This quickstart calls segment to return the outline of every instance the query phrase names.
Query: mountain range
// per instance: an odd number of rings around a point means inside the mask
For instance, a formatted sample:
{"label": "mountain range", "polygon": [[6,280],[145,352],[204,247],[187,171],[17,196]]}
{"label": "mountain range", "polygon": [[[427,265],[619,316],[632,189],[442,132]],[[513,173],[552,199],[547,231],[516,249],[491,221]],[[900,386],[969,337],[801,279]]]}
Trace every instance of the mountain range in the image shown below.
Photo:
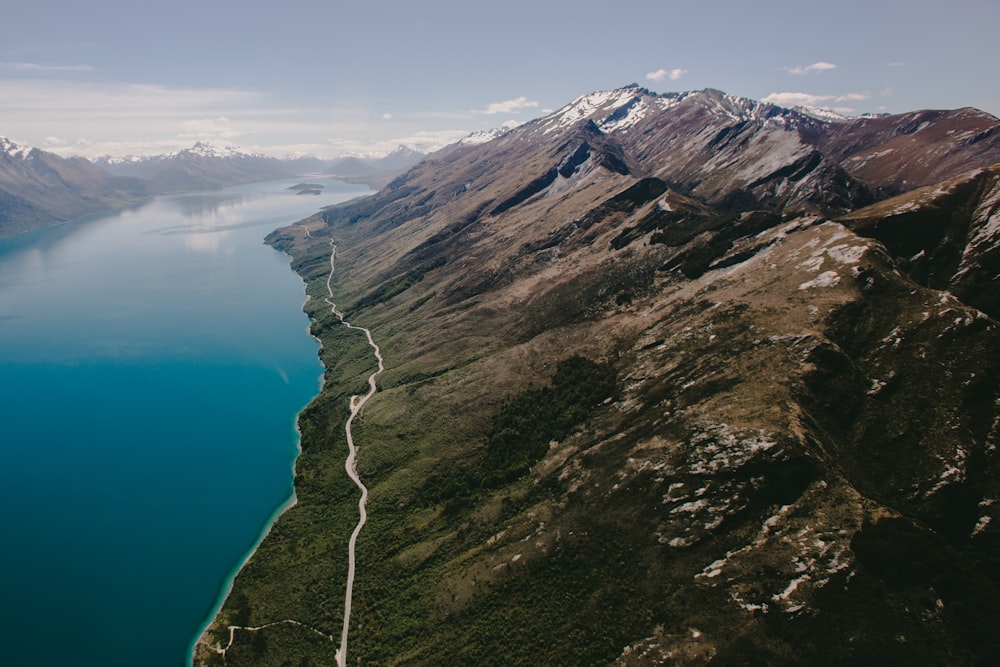
{"label": "mountain range", "polygon": [[342,157],[325,166],[323,173],[348,182],[357,182],[370,185],[374,188],[379,189],[383,187],[395,177],[427,156],[406,146],[399,146],[395,150],[384,156],[376,158]]}
{"label": "mountain range", "polygon": [[80,157],[67,158],[0,138],[0,236],[16,233],[111,209],[158,194],[219,188],[325,172],[338,178],[380,186],[423,158],[424,154],[402,146],[382,158],[343,158],[333,161],[310,158],[279,159],[233,147],[221,147],[201,142],[175,153],[151,156],[103,157],[92,162]]}
{"label": "mountain range", "polygon": [[345,422],[376,363],[364,335],[341,325],[339,315],[370,330],[386,362],[377,393],[354,423],[359,475],[368,487],[367,522],[359,537],[347,660],[364,664],[647,665],[671,664],[990,665],[997,659],[1000,581],[1000,343],[997,238],[1000,233],[1000,120],[972,108],[852,118],[772,105],[708,90],[663,95],[630,86],[586,95],[533,122],[429,156],[369,197],[330,208],[268,237],[306,281],[309,312],[327,372],[321,394],[299,417],[302,450],[296,465],[296,503],[281,516],[236,578],[226,602],[195,648],[195,664],[334,664],[344,615],[348,539],[357,521],[357,491],[344,473]]}
{"label": "mountain range", "polygon": [[213,189],[247,183],[293,177],[297,175],[279,159],[232,147],[218,147],[209,143],[197,142],[193,147],[175,153],[163,155],[120,158],[103,157],[96,160],[95,164],[112,174],[139,178],[145,180],[150,193],[156,194],[203,189]]}
{"label": "mountain range", "polygon": [[0,136],[0,236],[11,234],[114,208],[146,196],[146,185],[137,179],[113,176],[83,158],[63,158],[52,153],[20,145]]}

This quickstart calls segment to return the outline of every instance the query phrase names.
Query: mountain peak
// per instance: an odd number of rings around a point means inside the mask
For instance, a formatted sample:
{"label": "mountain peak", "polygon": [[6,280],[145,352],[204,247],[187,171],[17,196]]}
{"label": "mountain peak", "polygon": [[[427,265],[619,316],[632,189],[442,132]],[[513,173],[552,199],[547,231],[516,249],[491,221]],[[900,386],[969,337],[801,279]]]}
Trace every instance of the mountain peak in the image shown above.
{"label": "mountain peak", "polygon": [[708,88],[698,91],[656,93],[636,84],[606,91],[597,91],[578,97],[567,105],[540,120],[542,133],[546,134],[562,129],[586,119],[592,120],[603,133],[626,130],[650,115],[664,111],[685,103],[694,104],[715,115],[736,122],[752,120],[762,121],[779,116],[786,116],[794,112],[771,104],[729,94],[716,89]]}
{"label": "mountain peak", "polygon": [[10,140],[5,137],[0,137],[0,152],[16,159],[24,159],[28,157],[31,152],[36,149],[32,147],[19,144]]}
{"label": "mountain peak", "polygon": [[489,142],[507,134],[513,129],[509,126],[502,126],[491,129],[476,131],[459,140],[457,143],[462,146],[473,146]]}
{"label": "mountain peak", "polygon": [[244,158],[251,157],[255,158],[266,157],[258,153],[247,151],[237,147],[230,146],[220,147],[210,142],[197,141],[191,148],[180,151],[176,155],[180,157],[219,158]]}
{"label": "mountain peak", "polygon": [[849,117],[830,109],[803,105],[793,106],[793,110],[816,119],[824,121],[841,122],[850,120]]}
{"label": "mountain peak", "polygon": [[622,88],[606,91],[597,91],[580,96],[560,109],[540,120],[545,134],[567,127],[585,119],[608,118],[618,109],[628,104],[633,103],[652,93],[633,84]]}
{"label": "mountain peak", "polygon": [[[372,587],[357,624],[385,623],[385,641],[357,646],[368,662],[400,655],[432,656],[435,663],[483,662],[507,649],[519,618],[534,619],[513,662],[661,664],[673,657],[723,656],[733,662],[772,662],[794,644],[801,663],[977,663],[1000,650],[989,630],[1000,621],[993,599],[996,542],[1000,344],[997,274],[1000,260],[1000,124],[970,112],[916,112],[869,120],[815,119],[793,109],[710,90],[656,95],[631,87],[587,95],[494,141],[429,160],[372,196],[334,207],[269,237],[311,281],[333,238],[350,270],[338,275],[339,299],[350,318],[369,322],[382,347],[398,350],[397,373],[383,399],[395,418],[369,421],[369,456],[386,463],[377,476],[393,480],[393,512],[379,546],[401,558],[368,560],[367,581],[406,580],[400,588]],[[267,546],[255,553],[254,571],[275,577],[264,586],[240,580],[201,643],[205,666],[217,664],[219,645],[267,648],[245,635],[236,640],[228,623],[267,602],[294,558]],[[302,508],[316,516],[286,524],[280,539],[305,544],[339,500],[305,485]],[[419,633],[399,632],[370,609],[401,603],[396,619],[423,618]],[[331,422],[337,393],[353,391],[354,378],[323,388]],[[281,589],[292,607],[311,604],[298,579]],[[565,627],[603,627],[608,618],[621,618],[620,631],[566,635]],[[333,330],[316,325],[332,369],[338,366]],[[313,477],[326,476],[336,463],[315,458],[302,471]],[[954,607],[977,610],[979,627],[946,612]],[[908,553],[933,566],[897,574]],[[940,571],[958,573],[946,596],[937,589]],[[556,433],[545,426],[574,413],[580,420]],[[901,642],[901,631],[948,641]],[[400,457],[399,433],[419,434]],[[330,310],[313,301],[316,322],[326,322]],[[885,197],[920,185],[927,189],[892,200]],[[465,554],[457,567],[438,567],[455,553]],[[320,428],[302,446],[322,447]],[[913,613],[913,601],[924,598],[929,613]],[[538,405],[566,405],[543,415]]]}

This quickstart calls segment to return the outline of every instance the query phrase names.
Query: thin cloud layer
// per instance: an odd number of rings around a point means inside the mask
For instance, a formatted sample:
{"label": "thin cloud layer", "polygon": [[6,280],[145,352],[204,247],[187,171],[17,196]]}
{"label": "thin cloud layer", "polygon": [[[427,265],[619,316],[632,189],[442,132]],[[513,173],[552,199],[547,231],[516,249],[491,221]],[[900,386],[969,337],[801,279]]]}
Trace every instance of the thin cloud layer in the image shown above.
{"label": "thin cloud layer", "polygon": [[224,116],[214,118],[196,119],[180,123],[180,138],[201,140],[206,139],[231,139],[241,136],[240,132],[233,128],[230,119]]}
{"label": "thin cloud layer", "polygon": [[[373,114],[362,105],[311,107],[283,106],[272,96],[250,90],[215,88],[188,88],[115,82],[73,81],[58,79],[0,77],[0,116],[8,125],[20,128],[16,134],[0,127],[1,135],[63,155],[77,155],[87,157],[165,154],[189,148],[196,140],[230,144],[238,140],[240,147],[276,156],[309,154],[329,158],[344,153],[375,155],[386,154],[402,143],[429,153],[468,135],[469,113],[415,112],[400,121],[391,113]],[[490,113],[514,112],[539,105],[523,97],[489,106]],[[420,132],[429,121],[439,122],[443,119],[452,126],[444,130]],[[74,127],[74,135],[52,133],[53,128]],[[375,129],[374,119],[385,129]]]}
{"label": "thin cloud layer", "polygon": [[[762,101],[785,107],[803,106],[812,107],[820,107],[827,106],[831,103],[853,102],[869,100],[872,96],[868,93],[850,93],[842,95],[821,95],[799,92],[776,92],[764,97]],[[854,109],[846,108],[841,108],[837,111],[850,112]]]}
{"label": "thin cloud layer", "polygon": [[[78,82],[62,80],[0,78],[0,116],[6,123],[43,138],[46,149],[57,153],[96,157],[101,155],[158,154],[188,147],[196,140],[230,140],[237,137],[284,137],[296,139],[302,136],[320,137],[349,130],[352,118],[344,111],[342,124],[329,122],[329,110],[273,106],[273,99],[257,92],[234,89],[184,88],[111,82]],[[76,136],[53,135],[51,129],[73,127]],[[41,138],[24,143],[42,144]]]}
{"label": "thin cloud layer", "polygon": [[93,66],[87,65],[59,65],[21,62],[0,62],[0,71],[9,72],[47,73],[56,72],[88,72],[96,70]]}
{"label": "thin cloud layer", "polygon": [[670,70],[662,69],[662,68],[646,74],[646,79],[657,82],[667,79],[674,81],[678,80],[684,76],[687,72],[687,70],[676,68]]}
{"label": "thin cloud layer", "polygon": [[482,110],[472,112],[487,115],[492,115],[504,113],[520,113],[521,110],[529,108],[536,108],[540,104],[536,101],[530,100],[524,96],[510,100],[492,103]]}
{"label": "thin cloud layer", "polygon": [[343,137],[329,140],[330,145],[335,149],[334,153],[353,155],[364,157],[380,157],[386,155],[402,145],[407,146],[424,153],[433,152],[458,141],[469,134],[468,130],[419,131],[406,136],[397,136],[374,141]]}
{"label": "thin cloud layer", "polygon": [[837,65],[827,62],[821,61],[808,65],[783,68],[784,71],[794,75],[803,75],[827,71],[835,69]]}

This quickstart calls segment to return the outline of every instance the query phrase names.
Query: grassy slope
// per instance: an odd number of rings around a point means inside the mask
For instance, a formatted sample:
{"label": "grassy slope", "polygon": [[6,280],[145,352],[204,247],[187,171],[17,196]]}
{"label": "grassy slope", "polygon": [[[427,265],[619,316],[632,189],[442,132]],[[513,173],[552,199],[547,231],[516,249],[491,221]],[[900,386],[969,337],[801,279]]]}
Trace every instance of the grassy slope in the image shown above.
{"label": "grassy slope", "polygon": [[[475,225],[453,227],[458,216],[414,220],[373,235],[363,225],[331,216],[311,221],[314,239],[292,229],[283,241],[307,284],[329,378],[323,393],[302,417],[303,453],[298,464],[298,505],[284,515],[240,577],[219,619],[253,626],[289,617],[339,636],[346,540],[355,520],[356,496],[342,470],[347,399],[370,370],[363,338],[334,325],[322,304],[329,233],[341,244],[334,290],[340,303],[369,305],[349,315],[372,330],[388,364],[377,395],[356,427],[360,473],[371,491],[368,524],[359,541],[350,655],[365,664],[655,664],[669,653],[685,662],[858,663],[867,661],[958,662],[997,648],[982,624],[997,620],[983,601],[998,588],[988,573],[991,547],[962,534],[941,537],[931,529],[969,513],[997,488],[991,387],[969,387],[975,371],[996,365],[996,324],[897,275],[881,250],[838,226],[808,222],[728,242],[719,251],[746,262],[693,277],[656,270],[675,252],[661,245],[633,244],[609,254],[622,222],[613,216],[594,225],[589,246],[572,236],[553,247],[544,242],[567,222],[550,209],[546,218],[532,211],[508,224],[523,225],[517,244]],[[559,361],[577,355],[609,364],[616,371],[615,395],[554,443],[527,474],[489,488],[470,489],[498,414],[551,381]],[[307,630],[285,625],[238,637],[227,664],[330,664],[333,645]],[[926,488],[964,456],[977,459],[973,482]],[[893,577],[893,570],[914,548],[925,563]],[[217,627],[211,632],[224,645],[229,634]]]}

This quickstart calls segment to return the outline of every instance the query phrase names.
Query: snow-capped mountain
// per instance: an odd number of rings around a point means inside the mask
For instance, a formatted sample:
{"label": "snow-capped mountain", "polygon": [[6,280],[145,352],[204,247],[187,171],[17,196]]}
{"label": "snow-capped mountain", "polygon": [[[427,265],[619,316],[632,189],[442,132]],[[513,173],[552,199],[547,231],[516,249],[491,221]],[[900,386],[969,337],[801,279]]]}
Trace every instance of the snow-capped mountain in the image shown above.
{"label": "snow-capped mountain", "polygon": [[27,158],[34,149],[28,146],[18,144],[4,137],[0,137],[0,156],[8,160],[22,160]]}
{"label": "snow-capped mountain", "polygon": [[247,183],[293,177],[292,171],[279,160],[262,154],[230,146],[221,147],[205,142],[198,142],[191,147],[174,153],[155,156],[129,156],[122,158],[104,157],[94,160],[96,164],[112,174],[141,178],[149,181],[150,192],[161,193],[188,190],[218,188]]}
{"label": "snow-capped mountain", "polygon": [[[357,541],[364,599],[350,619],[361,632],[352,648],[361,663],[473,664],[640,665],[684,664],[991,665],[1000,653],[1000,448],[1000,120],[972,108],[857,118],[828,117],[706,90],[659,95],[634,86],[590,94],[485,143],[457,145],[420,162],[375,195],[327,209],[270,237],[308,282],[323,284],[335,239],[337,307],[394,355],[366,417],[360,470],[379,529]],[[364,370],[345,366],[343,329],[331,326],[329,306],[316,298],[306,302],[328,371],[322,395],[310,410],[297,466],[297,505],[275,524],[200,643],[195,665],[221,665],[220,646],[251,663],[335,662],[335,645],[266,621],[343,608],[342,586],[331,584],[330,558],[308,557],[348,541],[354,521],[329,521],[357,508],[354,488],[330,450]],[[333,634],[343,619],[335,611],[306,617]],[[241,617],[261,631],[233,633]]]}
{"label": "snow-capped mountain", "polygon": [[[847,210],[908,189],[938,182],[973,164],[983,166],[997,160],[996,118],[979,111],[966,109],[859,118],[832,117],[733,96],[712,89],[659,95],[637,86],[586,94],[550,114],[490,139],[489,150],[509,153],[508,162],[529,169],[531,162],[514,155],[572,132],[580,139],[573,147],[583,167],[586,153],[606,165],[620,161],[619,169],[668,181],[678,190],[713,204],[742,197],[748,207],[752,201],[771,201],[769,205],[827,211]],[[556,182],[560,164],[541,169],[531,187],[542,191]],[[927,157],[918,162],[910,159],[917,148]],[[474,150],[473,141],[458,145],[458,149]]]}
{"label": "snow-capped mountain", "polygon": [[242,159],[268,159],[268,156],[257,152],[249,151],[237,147],[229,146],[220,147],[208,142],[197,142],[190,148],[182,150],[174,154],[173,157],[188,158]]}
{"label": "snow-capped mountain", "polygon": [[115,207],[142,197],[147,193],[144,184],[134,179],[113,177],[83,158],[64,158],[49,152],[16,143],[0,136],[0,236],[60,222],[84,215]]}
{"label": "snow-capped mountain", "polygon": [[499,127],[488,130],[482,130],[474,132],[463,138],[456,143],[461,146],[473,146],[486,143],[504,135],[511,131],[509,127]]}

